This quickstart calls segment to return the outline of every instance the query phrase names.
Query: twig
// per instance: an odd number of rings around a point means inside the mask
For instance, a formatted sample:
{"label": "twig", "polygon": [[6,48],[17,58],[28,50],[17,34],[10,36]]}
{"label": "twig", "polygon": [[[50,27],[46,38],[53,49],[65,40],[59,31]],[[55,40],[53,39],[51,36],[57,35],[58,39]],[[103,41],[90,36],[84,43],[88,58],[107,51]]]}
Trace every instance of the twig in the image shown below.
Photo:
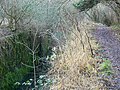
{"label": "twig", "polygon": [[21,64],[27,67],[32,68],[34,67],[23,63],[22,61]]}

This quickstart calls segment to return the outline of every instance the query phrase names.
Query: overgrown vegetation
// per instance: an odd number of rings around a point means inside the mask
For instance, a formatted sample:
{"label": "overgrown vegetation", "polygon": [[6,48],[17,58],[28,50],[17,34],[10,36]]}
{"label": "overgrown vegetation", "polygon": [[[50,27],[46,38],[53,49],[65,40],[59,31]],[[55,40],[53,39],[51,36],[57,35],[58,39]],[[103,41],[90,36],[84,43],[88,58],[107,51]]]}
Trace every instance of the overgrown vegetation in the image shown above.
{"label": "overgrown vegetation", "polygon": [[[104,74],[108,75],[112,74],[111,65],[110,61],[106,60],[100,64],[97,62],[101,62],[95,58],[94,50],[98,48],[95,40],[90,39],[92,38],[91,33],[90,35],[91,29],[97,28],[94,26],[100,25],[90,21],[89,23],[80,21],[65,7],[69,4],[69,0],[62,1],[56,0],[51,1],[51,0],[11,0],[5,1],[7,0],[0,0],[0,28],[1,32],[0,37],[0,90],[58,90],[99,90],[105,90],[106,88],[104,84],[99,81],[99,75]],[[95,6],[101,1],[98,0],[85,0],[74,4],[75,7],[81,11],[83,11],[94,21],[104,24],[108,25],[108,26],[112,24],[112,20],[109,19],[106,14],[102,13],[104,20],[100,18],[97,10],[90,15],[87,11],[91,10]]]}
{"label": "overgrown vegetation", "polygon": [[[54,78],[54,79],[59,82],[52,83],[54,84],[51,86],[51,90],[64,90],[70,89],[75,90],[79,89],[88,90],[90,89],[94,90],[98,89],[99,90],[106,90],[106,88],[103,83],[98,80],[101,78],[97,76],[105,74],[106,76],[111,75],[112,71],[111,68],[111,64],[109,60],[105,61],[100,64],[97,62],[101,62],[101,59],[98,60],[97,58],[93,57],[91,51],[91,47],[92,47],[93,50],[98,49],[98,47],[95,42],[94,40],[90,40],[89,42],[90,34],[86,35],[85,30],[90,31],[88,30],[94,26],[85,28],[87,27],[83,26],[85,25],[80,25],[79,28],[80,32],[79,32],[75,27],[73,32],[70,37],[70,38],[67,42],[66,47],[64,53],[61,53],[59,57],[60,57],[58,61],[55,64],[54,68],[49,72],[50,76],[50,77]],[[80,34],[81,32],[82,34],[82,44],[81,42],[81,38]],[[90,48],[90,43],[92,43],[92,45],[91,46]],[[85,46],[84,48],[83,50],[83,45]],[[89,38],[86,37],[89,36]],[[104,83],[104,78],[103,81]],[[52,77],[51,75],[52,73]]]}
{"label": "overgrown vegetation", "polygon": [[101,64],[100,65],[100,69],[102,73],[103,74],[107,75],[111,75],[112,73],[112,68],[111,70],[112,66],[110,60],[103,60],[105,61]]}
{"label": "overgrown vegetation", "polygon": [[[52,53],[49,48],[51,43],[49,42],[47,42],[50,38],[49,39],[45,39],[47,41],[45,42],[44,43],[40,42],[41,38],[42,37],[35,39],[38,41],[34,42],[34,38],[32,33],[30,32],[23,33],[20,33],[9,38],[6,38],[6,41],[2,42],[1,49],[1,53],[2,51],[0,58],[1,56],[0,61],[1,61],[0,66],[1,74],[0,72],[1,80],[1,84],[0,82],[1,89],[5,89],[10,90],[10,89],[14,89],[18,88],[14,86],[14,83],[17,82],[22,82],[25,76],[30,74],[33,70],[34,66],[33,65],[33,58],[34,60],[35,58],[34,64],[35,62],[35,66],[37,73],[40,69],[41,74],[43,74],[47,72],[47,68],[49,68],[50,67],[49,58],[46,60],[47,56],[51,57]],[[34,58],[33,57],[33,52],[32,50],[34,44],[36,46],[35,51]],[[40,75],[39,73],[37,76]],[[28,79],[27,77],[26,79]]]}

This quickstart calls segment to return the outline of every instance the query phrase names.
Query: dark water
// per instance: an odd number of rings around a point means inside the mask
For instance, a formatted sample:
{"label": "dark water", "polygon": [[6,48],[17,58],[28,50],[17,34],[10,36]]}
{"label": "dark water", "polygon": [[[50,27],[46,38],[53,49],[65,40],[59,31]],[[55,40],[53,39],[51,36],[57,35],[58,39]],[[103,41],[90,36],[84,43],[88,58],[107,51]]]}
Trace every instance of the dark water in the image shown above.
{"label": "dark water", "polygon": [[115,76],[112,80],[113,86],[108,90],[120,90],[120,42],[115,35],[115,33],[111,30],[109,28],[105,27],[101,26],[103,27],[98,27],[96,31],[94,33],[93,31],[93,36],[97,39],[98,43],[103,47],[104,51],[103,55],[104,54],[107,58],[108,56],[108,58],[112,63],[113,69],[115,72]]}

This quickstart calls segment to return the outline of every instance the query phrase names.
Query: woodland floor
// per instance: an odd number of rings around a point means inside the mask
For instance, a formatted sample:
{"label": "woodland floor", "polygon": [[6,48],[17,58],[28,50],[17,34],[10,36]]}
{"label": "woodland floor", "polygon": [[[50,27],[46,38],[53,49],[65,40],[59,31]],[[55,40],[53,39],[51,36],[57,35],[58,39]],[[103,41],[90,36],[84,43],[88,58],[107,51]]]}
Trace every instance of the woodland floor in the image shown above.
{"label": "woodland floor", "polygon": [[118,31],[114,31],[109,28],[105,27],[101,26],[103,27],[99,27],[96,29],[97,30],[93,32],[93,35],[96,39],[102,48],[103,52],[102,52],[106,58],[110,60],[111,61],[114,74],[113,78],[112,76],[112,82],[111,80],[112,84],[110,86],[109,90],[120,90],[120,39],[118,38],[120,31],[119,33],[119,29]]}

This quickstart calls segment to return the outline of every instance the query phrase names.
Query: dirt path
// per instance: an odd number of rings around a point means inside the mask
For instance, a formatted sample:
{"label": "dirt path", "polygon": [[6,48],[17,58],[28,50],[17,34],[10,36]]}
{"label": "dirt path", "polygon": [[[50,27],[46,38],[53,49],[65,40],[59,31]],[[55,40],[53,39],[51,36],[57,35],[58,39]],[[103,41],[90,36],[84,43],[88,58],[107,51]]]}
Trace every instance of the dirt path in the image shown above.
{"label": "dirt path", "polygon": [[94,33],[93,31],[93,36],[97,39],[98,43],[102,46],[104,50],[103,54],[110,60],[111,60],[113,68],[113,69],[116,73],[114,78],[112,82],[114,83],[114,85],[111,90],[120,90],[120,42],[115,35],[115,33],[108,28],[106,27],[101,26],[103,27],[98,27],[96,31]]}

